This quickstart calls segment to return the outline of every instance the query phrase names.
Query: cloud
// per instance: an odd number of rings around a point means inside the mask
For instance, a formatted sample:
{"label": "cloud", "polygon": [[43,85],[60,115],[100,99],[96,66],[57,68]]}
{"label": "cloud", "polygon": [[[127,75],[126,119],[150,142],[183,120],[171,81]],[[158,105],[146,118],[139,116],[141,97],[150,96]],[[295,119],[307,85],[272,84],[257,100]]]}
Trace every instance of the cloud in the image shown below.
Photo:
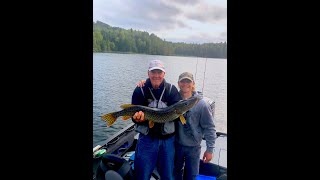
{"label": "cloud", "polygon": [[227,19],[227,8],[223,7],[216,6],[205,4],[199,4],[195,6],[195,7],[191,12],[187,12],[185,16],[189,19],[201,22],[216,23],[220,22]]}
{"label": "cloud", "polygon": [[[112,25],[119,26],[127,28],[141,29],[155,31],[153,30],[171,29],[184,27],[188,27],[184,22],[176,18],[180,14],[182,13],[180,9],[175,6],[173,6],[162,1],[138,0],[140,1],[128,1],[125,3],[122,1],[116,3],[112,1],[112,4],[104,3],[101,6],[99,2],[95,7],[93,11],[101,14],[100,17],[97,16],[93,18],[104,22],[109,22],[114,23]],[[116,10],[113,9],[116,8]]]}
{"label": "cloud", "polygon": [[112,26],[127,29],[131,29],[150,32],[155,34],[162,39],[173,39],[188,40],[191,34],[198,34],[193,37],[203,38],[199,33],[204,33],[211,34],[212,39],[217,39],[220,35],[214,34],[221,32],[221,26],[225,27],[224,30],[226,30],[227,11],[226,6],[226,0],[159,0],[155,1],[151,0],[120,0],[122,1],[114,0],[94,0],[93,3],[93,20],[95,21],[99,20]]}
{"label": "cloud", "polygon": [[180,4],[185,5],[192,5],[200,3],[202,0],[163,0],[164,2],[169,3],[179,4],[182,5]]}
{"label": "cloud", "polygon": [[133,9],[139,9],[138,11],[130,13],[132,18],[133,17],[130,21],[138,27],[141,27],[145,29],[153,31],[166,30],[171,29],[188,27],[188,25],[181,20],[177,18],[181,12],[182,14],[181,9],[174,7],[176,6],[171,6],[161,1],[151,1],[145,0],[145,3],[141,6],[137,4],[133,4]]}

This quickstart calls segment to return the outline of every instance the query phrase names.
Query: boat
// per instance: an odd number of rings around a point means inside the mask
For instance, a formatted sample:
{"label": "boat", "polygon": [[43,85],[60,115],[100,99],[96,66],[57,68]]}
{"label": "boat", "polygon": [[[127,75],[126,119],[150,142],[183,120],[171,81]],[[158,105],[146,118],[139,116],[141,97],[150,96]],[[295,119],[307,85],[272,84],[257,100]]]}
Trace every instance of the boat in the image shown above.
{"label": "boat", "polygon": [[[134,155],[138,137],[139,133],[135,131],[134,123],[130,123],[130,124],[106,140],[97,143],[93,145],[93,179],[95,180],[114,179],[112,180],[123,179],[133,180],[134,168]],[[199,159],[200,163],[199,174],[196,179],[227,180],[227,133],[220,132],[216,132],[217,136],[215,147],[214,157],[210,162],[206,163]],[[161,178],[155,168],[150,180],[158,180]],[[201,153],[200,157],[202,157],[206,147],[204,138],[201,143]]]}

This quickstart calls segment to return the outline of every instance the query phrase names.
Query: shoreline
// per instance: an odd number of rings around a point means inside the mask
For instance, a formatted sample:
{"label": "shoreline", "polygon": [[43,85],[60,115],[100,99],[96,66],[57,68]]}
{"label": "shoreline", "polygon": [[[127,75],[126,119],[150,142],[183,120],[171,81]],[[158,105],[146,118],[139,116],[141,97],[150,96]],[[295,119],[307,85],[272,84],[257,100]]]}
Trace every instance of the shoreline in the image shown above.
{"label": "shoreline", "polygon": [[191,56],[175,55],[164,55],[154,54],[138,53],[128,52],[112,51],[107,51],[105,52],[92,52],[95,53],[107,53],[122,54],[133,54],[144,55],[148,55],[163,56],[170,56],[185,57],[191,57],[202,58],[206,58],[221,59],[226,59],[228,58],[213,57],[209,57],[195,56]]}

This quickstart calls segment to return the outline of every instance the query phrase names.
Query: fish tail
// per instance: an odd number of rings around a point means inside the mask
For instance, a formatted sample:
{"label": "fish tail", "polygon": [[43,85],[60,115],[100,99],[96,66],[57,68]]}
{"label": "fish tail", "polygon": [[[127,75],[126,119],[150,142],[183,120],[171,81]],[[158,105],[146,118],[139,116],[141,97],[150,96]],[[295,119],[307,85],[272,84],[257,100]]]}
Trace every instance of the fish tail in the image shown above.
{"label": "fish tail", "polygon": [[110,114],[106,114],[102,116],[101,115],[101,119],[107,122],[108,123],[107,126],[109,127],[110,126],[116,121],[117,117],[113,115],[115,114],[111,113],[108,113]]}

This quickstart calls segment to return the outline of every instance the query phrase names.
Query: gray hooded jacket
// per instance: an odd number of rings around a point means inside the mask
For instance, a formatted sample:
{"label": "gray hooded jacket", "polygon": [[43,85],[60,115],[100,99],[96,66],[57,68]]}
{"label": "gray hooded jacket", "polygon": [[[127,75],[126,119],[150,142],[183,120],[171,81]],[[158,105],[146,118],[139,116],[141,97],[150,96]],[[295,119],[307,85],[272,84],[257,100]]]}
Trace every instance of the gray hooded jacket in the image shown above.
{"label": "gray hooded jacket", "polygon": [[[210,105],[202,98],[196,105],[187,112],[184,115],[187,123],[184,125],[178,120],[178,132],[176,140],[178,143],[184,146],[200,146],[202,138],[204,137],[206,141],[206,151],[212,153],[215,145],[215,141],[217,137],[215,128],[214,119],[214,114],[211,109]],[[197,94],[195,91],[193,95]]]}

